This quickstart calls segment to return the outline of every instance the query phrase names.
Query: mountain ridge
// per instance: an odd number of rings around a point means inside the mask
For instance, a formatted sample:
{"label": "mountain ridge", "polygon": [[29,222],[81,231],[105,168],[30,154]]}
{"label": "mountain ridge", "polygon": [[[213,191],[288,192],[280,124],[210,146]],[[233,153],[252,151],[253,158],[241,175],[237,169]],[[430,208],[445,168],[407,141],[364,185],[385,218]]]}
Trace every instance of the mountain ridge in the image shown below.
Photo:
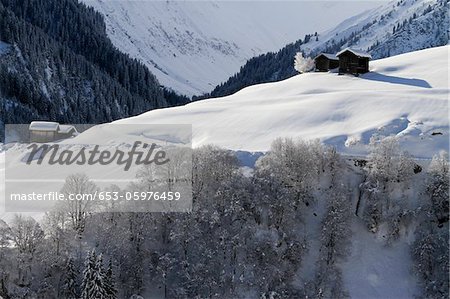
{"label": "mountain ridge", "polygon": [[58,1],[54,0],[38,1],[22,0],[18,1],[0,0],[0,39],[2,43],[0,71],[0,94],[3,104],[0,108],[2,115],[0,126],[6,123],[28,123],[33,120],[41,119],[75,123],[95,123],[109,121],[136,114],[153,109],[186,102],[187,99],[176,95],[160,86],[156,78],[139,62],[118,51],[107,38],[101,15],[75,0]]}
{"label": "mountain ridge", "polygon": [[[368,2],[356,3],[346,6],[346,11],[342,10],[338,4],[331,2],[311,2],[293,1],[280,3],[258,1],[115,1],[83,0],[86,4],[91,6],[105,17],[108,35],[118,48],[147,65],[163,85],[170,87],[177,92],[191,96],[203,94],[210,91],[218,84],[234,73],[250,58],[266,52],[275,50],[305,34],[306,32],[324,30],[341,21],[343,17],[352,15],[376,4]],[[337,9],[341,11],[340,15],[328,13],[326,17],[320,13],[333,11]]]}
{"label": "mountain ridge", "polygon": [[[229,95],[243,88],[254,84],[278,81],[294,76],[296,72],[293,67],[293,60],[296,52],[303,52],[305,56],[313,57],[321,52],[334,53],[347,47],[351,47],[370,52],[373,58],[377,59],[427,48],[446,45],[449,39],[447,30],[450,25],[448,13],[449,7],[449,0],[403,0],[399,1],[392,1],[381,6],[351,17],[341,23],[334,28],[319,34],[309,34],[303,39],[287,45],[277,52],[272,52],[250,59],[240,70],[226,81],[215,87],[213,91],[200,98],[217,97]],[[264,70],[264,73],[259,73],[259,70]]]}

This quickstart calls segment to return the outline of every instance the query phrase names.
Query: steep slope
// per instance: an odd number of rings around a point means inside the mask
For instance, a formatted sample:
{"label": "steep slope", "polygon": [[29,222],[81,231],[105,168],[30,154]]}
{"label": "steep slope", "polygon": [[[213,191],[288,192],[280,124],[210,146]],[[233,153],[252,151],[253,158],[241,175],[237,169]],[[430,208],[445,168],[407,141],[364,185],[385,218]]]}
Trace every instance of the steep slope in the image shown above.
{"label": "steep slope", "polygon": [[[375,59],[381,58],[431,47],[446,45],[448,41],[448,29],[450,25],[448,10],[449,10],[449,0],[394,0],[379,7],[349,18],[337,26],[323,33],[307,35],[303,40],[288,45],[276,53],[268,53],[255,58],[247,62],[238,73],[229,78],[226,82],[218,86],[209,95],[213,97],[228,95],[253,84],[277,81],[296,75],[292,61],[296,52],[302,51],[308,56],[314,56],[321,52],[335,53],[346,47],[358,48],[370,52]],[[264,70],[263,74],[259,70]]]}
{"label": "steep slope", "polygon": [[[281,3],[260,1],[117,1],[83,0],[86,4],[91,5],[105,17],[108,34],[118,48],[145,63],[164,85],[184,94],[199,95],[210,91],[218,84],[237,71],[249,58],[269,51],[273,51],[309,32],[324,30],[350,16],[379,4],[370,1],[347,3],[288,1]],[[338,10],[339,14],[334,13]]]}
{"label": "steep slope", "polygon": [[187,100],[176,96],[163,89],[157,80],[144,65],[117,50],[106,35],[104,22],[101,15],[74,0],[57,1],[53,0],[40,1],[22,0],[18,1],[0,0],[0,96],[2,100],[0,126],[4,123],[27,123],[34,119],[47,119],[65,122],[80,123],[94,123],[108,121],[137,114],[150,109],[164,107]]}
{"label": "steep slope", "polygon": [[321,51],[332,52],[345,47],[352,47],[369,51],[375,59],[382,58],[403,53],[448,44],[448,28],[450,24],[448,11],[449,5],[449,0],[397,0],[351,18],[340,24],[335,28],[320,34],[317,38],[302,46],[302,50],[313,55]]}
{"label": "steep slope", "polygon": [[[365,154],[369,139],[373,136],[397,135],[405,148],[417,157],[429,158],[439,150],[448,149],[449,143],[448,97],[449,91],[447,78],[449,45],[400,55],[371,62],[372,72],[356,77],[331,73],[308,73],[299,75],[281,82],[256,85],[245,89],[231,96],[192,103],[185,106],[156,110],[134,117],[117,121],[117,123],[193,124],[193,146],[211,143],[235,150],[264,151],[268,149],[272,141],[277,137],[288,136],[310,139],[320,138],[324,142],[335,146],[343,153]],[[92,136],[103,136],[108,141],[107,131],[102,132],[102,126],[97,126],[88,134],[78,136],[73,142],[88,142]]]}

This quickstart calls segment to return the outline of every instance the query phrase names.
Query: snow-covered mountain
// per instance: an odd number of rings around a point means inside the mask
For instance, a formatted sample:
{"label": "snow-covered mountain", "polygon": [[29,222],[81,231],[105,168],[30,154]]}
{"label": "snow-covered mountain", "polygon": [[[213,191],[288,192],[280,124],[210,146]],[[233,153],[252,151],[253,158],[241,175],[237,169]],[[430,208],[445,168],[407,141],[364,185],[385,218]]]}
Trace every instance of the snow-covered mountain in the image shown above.
{"label": "snow-covered mountain", "polygon": [[[448,86],[448,65],[449,45],[395,56],[370,62],[371,72],[358,77],[328,73],[305,73],[280,82],[256,85],[244,89],[230,96],[195,102],[184,106],[150,111],[138,116],[117,121],[116,123],[148,124],[193,124],[193,145],[198,146],[211,143],[234,150],[259,151],[267,151],[272,141],[279,137],[298,137],[306,139],[321,139],[324,143],[336,146],[340,152],[361,155],[365,155],[370,138],[377,135],[384,136],[395,135],[399,137],[403,147],[416,157],[429,158],[441,150],[449,150]],[[109,141],[107,131],[102,124],[77,137],[72,141],[83,143],[87,142],[95,136],[97,143],[99,136]]]}
{"label": "snow-covered mountain", "polygon": [[308,33],[325,30],[337,24],[346,18],[365,10],[380,5],[377,1],[345,2],[324,1],[320,2],[288,1],[282,3],[269,1],[122,1],[82,0],[104,15],[109,37],[120,50],[145,63],[162,84],[186,95],[199,95],[210,91],[217,85],[238,71],[247,59],[266,52],[276,50]]}
{"label": "snow-covered mountain", "polygon": [[333,52],[346,47],[353,47],[369,51],[374,58],[382,58],[408,52],[447,44],[449,39],[448,30],[450,26],[449,15],[449,0],[393,0],[379,7],[349,18],[334,28],[319,34],[317,39],[313,38],[301,47],[305,52],[314,55],[321,51]]}
{"label": "snow-covered mountain", "polygon": [[321,52],[336,53],[347,47],[358,48],[371,53],[372,57],[376,59],[423,49],[431,47],[442,46],[448,44],[449,13],[449,2],[441,0],[395,0],[361,14],[351,17],[335,27],[322,33],[306,35],[304,39],[287,45],[276,53],[269,53],[251,59],[241,68],[239,72],[217,87],[210,93],[211,97],[217,97],[229,95],[245,87],[260,83],[279,81],[293,76],[297,73],[294,69],[292,61],[297,52],[302,51],[308,56],[314,57]]}
{"label": "snow-covered mountain", "polygon": [[[369,137],[395,135],[400,139],[402,147],[418,158],[428,158],[440,150],[448,150],[449,140],[448,97],[448,59],[450,46],[443,46],[404,54],[371,62],[371,72],[357,77],[327,73],[305,73],[280,82],[252,86],[228,97],[201,101],[179,107],[156,110],[134,117],[94,127],[63,143],[85,143],[114,144],[114,137],[122,133],[133,138],[151,137],[142,126],[129,129],[116,124],[193,124],[194,146],[213,143],[226,148],[253,151],[267,151],[273,139],[284,136],[299,137],[307,139],[321,138],[325,143],[335,145],[343,153],[364,154]],[[447,270],[444,252],[448,252],[448,225],[439,230],[432,215],[423,222],[428,196],[425,191],[426,171],[411,176],[410,181],[391,181],[387,188],[373,187],[362,170],[351,163],[342,165],[341,177],[346,178],[342,187],[351,190],[343,199],[350,204],[341,209],[328,209],[328,202],[338,201],[333,185],[329,179],[312,183],[317,189],[310,198],[314,201],[298,210],[289,207],[283,211],[293,210],[285,219],[302,219],[295,226],[283,221],[287,231],[300,231],[305,234],[304,241],[308,249],[294,256],[300,258],[288,260],[288,269],[297,264],[294,276],[281,276],[296,289],[308,287],[323,271],[320,262],[328,247],[339,248],[332,262],[333,268],[327,264],[326,273],[331,273],[332,286],[337,281],[347,297],[354,298],[399,298],[430,297],[423,291],[425,287],[437,285],[435,293],[447,289],[445,283]],[[236,194],[237,200],[244,200],[249,192],[259,192],[249,200],[259,209],[265,209],[265,196],[261,197],[260,185],[247,189],[233,185],[237,192],[228,189],[220,195]],[[324,232],[342,230],[345,246],[325,245]],[[0,175],[4,175],[4,169],[14,169],[15,165],[24,161],[21,155],[13,156],[19,158],[5,161],[5,152],[0,154]],[[257,223],[251,234],[245,234],[245,240],[270,232],[271,237],[279,234],[272,225],[268,229]],[[256,243],[258,247],[252,247],[249,242],[242,247],[250,252],[261,251],[264,256],[278,256],[275,251],[268,250]],[[424,260],[430,263],[434,276],[419,277],[424,267],[417,268]],[[115,226],[109,236],[123,240],[123,233]],[[261,241],[274,247],[283,244],[273,237]],[[12,223],[13,214],[0,211],[0,218]],[[199,231],[199,241],[208,238],[216,242],[209,232]],[[368,229],[368,221],[377,216],[376,230]],[[247,230],[250,222],[244,222],[235,226],[236,230]],[[417,248],[426,254],[431,251],[432,257],[417,257]],[[113,242],[98,237],[92,243],[106,242],[107,246]],[[209,215],[206,208],[201,208],[199,216]],[[380,209],[369,212],[374,201]],[[146,260],[137,259],[136,265],[145,265]],[[416,161],[426,168],[430,161]],[[32,217],[41,218],[43,213],[32,213]],[[336,215],[340,221],[331,221],[330,215]],[[242,264],[246,265],[255,260],[243,259]],[[4,184],[0,184],[0,194],[4,194]],[[205,255],[201,255],[199,261],[204,264]],[[15,146],[5,151],[21,150]],[[38,175],[47,177],[40,168]],[[145,237],[153,243],[157,238]],[[215,221],[227,218],[214,216]],[[92,221],[92,226],[104,222]],[[100,226],[95,226],[96,238]],[[220,261],[218,265],[223,264],[223,258],[219,255]],[[442,263],[442,270],[434,265]],[[150,290],[156,289],[155,284],[151,284]],[[223,244],[216,247],[223,251]],[[175,240],[172,244],[184,244]],[[391,222],[400,224],[391,227]],[[433,231],[427,228],[432,223]],[[223,225],[225,232],[230,227]],[[267,285],[265,276],[262,285]],[[281,200],[280,207],[287,202]],[[186,227],[192,228],[193,221]],[[124,223],[129,225],[129,217]],[[220,214],[213,210],[215,216]],[[163,247],[164,254],[168,251]]]}

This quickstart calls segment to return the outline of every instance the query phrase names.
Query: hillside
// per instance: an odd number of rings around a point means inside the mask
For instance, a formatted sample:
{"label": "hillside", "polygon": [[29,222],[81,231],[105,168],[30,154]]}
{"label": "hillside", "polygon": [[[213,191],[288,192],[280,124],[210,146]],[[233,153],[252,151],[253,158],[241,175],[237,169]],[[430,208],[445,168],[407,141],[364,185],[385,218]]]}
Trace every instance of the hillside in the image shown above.
{"label": "hillside", "polygon": [[[166,134],[153,128],[146,131],[144,124],[193,124],[194,153],[193,188],[195,196],[192,213],[90,213],[80,237],[67,229],[61,238],[61,254],[46,229],[49,242],[40,242],[36,255],[54,253],[55,259],[38,258],[29,261],[34,280],[26,286],[8,278],[0,294],[45,293],[47,298],[58,298],[60,275],[47,275],[50,268],[53,274],[66,272],[66,256],[85,254],[85,248],[93,248],[114,262],[120,298],[129,298],[133,293],[147,297],[172,298],[181,293],[183,298],[192,298],[199,294],[209,297],[213,294],[225,298],[259,298],[267,294],[284,298],[412,298],[416,296],[431,298],[448,298],[448,168],[448,156],[442,155],[430,162],[429,158],[440,150],[448,148],[448,82],[447,78],[449,45],[373,61],[370,73],[357,77],[327,73],[306,73],[280,82],[251,86],[231,96],[192,103],[185,106],[151,111],[138,116],[97,126],[61,143],[70,147],[95,143],[115,148],[117,144],[127,146],[134,140],[156,140],[177,143],[183,132],[175,130]],[[75,166],[59,170],[45,165],[28,167],[26,173],[18,171],[28,151],[24,144],[6,145],[0,156],[0,175],[17,173],[18,177],[49,178],[51,173],[58,181],[79,169]],[[347,157],[343,157],[317,143],[279,141],[270,146],[274,138],[286,136],[309,139],[320,138],[327,144],[335,145],[342,154],[366,155],[368,139],[377,134],[383,136],[394,135],[399,138],[403,150],[409,150],[418,159],[414,161],[400,153],[390,137],[372,148],[368,167],[360,167]],[[250,171],[240,167],[233,153],[225,149],[267,152]],[[101,190],[108,190],[102,181],[123,166],[110,163],[107,170],[93,167],[88,174]],[[148,176],[128,187],[118,177],[114,190],[148,190],[154,174],[149,170]],[[4,213],[0,205],[0,230],[22,223],[11,213]],[[0,265],[17,277],[14,256],[8,253]],[[25,213],[39,219],[45,229],[52,213]],[[154,270],[169,256],[171,260],[162,273]],[[33,187],[33,191],[41,192],[50,186],[50,182]],[[198,147],[211,142],[226,149]],[[159,278],[167,274],[175,279],[169,284]],[[27,209],[41,204],[37,201],[26,205]],[[82,239],[82,248],[71,241]],[[423,168],[415,173],[416,162]],[[154,224],[155,229],[148,229],[148,223]],[[135,124],[135,126],[120,126],[116,124]],[[80,257],[75,264],[84,265]]]}
{"label": "hillside", "polygon": [[[193,145],[197,146],[211,143],[231,149],[253,151],[266,151],[274,139],[281,136],[289,136],[310,139],[320,138],[324,143],[336,146],[343,153],[364,154],[371,135],[397,135],[406,149],[417,157],[429,158],[441,149],[448,149],[448,83],[447,78],[449,45],[409,53],[370,62],[371,72],[358,77],[328,73],[310,73],[302,74],[280,82],[257,85],[246,88],[231,96],[194,102],[185,106],[151,111],[138,116],[117,121],[117,123],[193,124]],[[101,132],[97,132],[94,136],[102,136]],[[83,141],[83,135],[79,135],[79,141]],[[101,126],[93,129],[101,130]]]}
{"label": "hillside", "polygon": [[445,45],[449,42],[448,31],[450,24],[448,12],[449,8],[449,2],[445,0],[394,0],[375,8],[349,18],[338,25],[326,31],[308,35],[303,39],[287,45],[277,52],[265,54],[251,59],[242,67],[240,71],[218,86],[210,93],[210,97],[218,97],[231,94],[245,87],[259,83],[278,81],[296,75],[292,61],[296,52],[303,51],[306,56],[315,57],[319,52],[336,53],[343,48],[350,47],[370,52],[373,58],[378,59],[427,48]]}
{"label": "hillside", "polygon": [[26,123],[36,119],[42,119],[76,123],[94,123],[110,121],[153,109],[181,103],[187,99],[177,96],[161,87],[157,80],[144,65],[116,49],[106,35],[104,22],[101,15],[75,0],[58,1],[54,0],[42,1],[23,0],[19,1],[0,0],[0,99],[5,104],[0,107],[1,114],[0,129],[6,123]]}
{"label": "hillside", "polygon": [[450,22],[448,13],[449,7],[449,1],[445,0],[397,0],[350,18],[346,20],[334,28],[318,35],[317,39],[312,39],[301,47],[308,54],[316,55],[319,51],[332,52],[347,47],[352,47],[370,52],[375,59],[387,57],[413,51],[448,44],[448,29]]}
{"label": "hillside", "polygon": [[257,1],[116,1],[84,0],[82,1],[104,15],[108,36],[119,49],[142,62],[154,73],[162,84],[186,95],[200,95],[211,91],[215,86],[224,81],[237,71],[249,59],[263,53],[276,50],[310,32],[325,30],[337,24],[346,18],[378,5],[378,3],[367,1],[349,4],[322,2],[287,1],[280,5],[273,2]]}

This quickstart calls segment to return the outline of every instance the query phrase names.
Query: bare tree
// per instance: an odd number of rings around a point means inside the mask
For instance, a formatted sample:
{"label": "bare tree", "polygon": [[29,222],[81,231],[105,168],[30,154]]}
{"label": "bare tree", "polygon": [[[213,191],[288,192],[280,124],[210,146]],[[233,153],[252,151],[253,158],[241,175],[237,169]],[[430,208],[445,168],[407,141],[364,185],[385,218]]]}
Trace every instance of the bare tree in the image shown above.
{"label": "bare tree", "polygon": [[68,200],[64,202],[65,206],[64,208],[68,215],[70,219],[72,227],[77,233],[81,234],[85,230],[86,219],[89,215],[90,209],[93,204],[92,199],[94,194],[99,188],[84,174],[74,174],[67,177],[64,185],[61,191],[67,197],[77,195],[82,196],[89,195],[82,199],[78,199]]}
{"label": "bare tree", "polygon": [[44,237],[44,233],[40,226],[38,222],[31,217],[25,217],[21,215],[15,215],[14,219],[11,225],[11,235],[14,246],[18,249],[19,253],[26,253],[32,255],[34,254],[37,248]]}

